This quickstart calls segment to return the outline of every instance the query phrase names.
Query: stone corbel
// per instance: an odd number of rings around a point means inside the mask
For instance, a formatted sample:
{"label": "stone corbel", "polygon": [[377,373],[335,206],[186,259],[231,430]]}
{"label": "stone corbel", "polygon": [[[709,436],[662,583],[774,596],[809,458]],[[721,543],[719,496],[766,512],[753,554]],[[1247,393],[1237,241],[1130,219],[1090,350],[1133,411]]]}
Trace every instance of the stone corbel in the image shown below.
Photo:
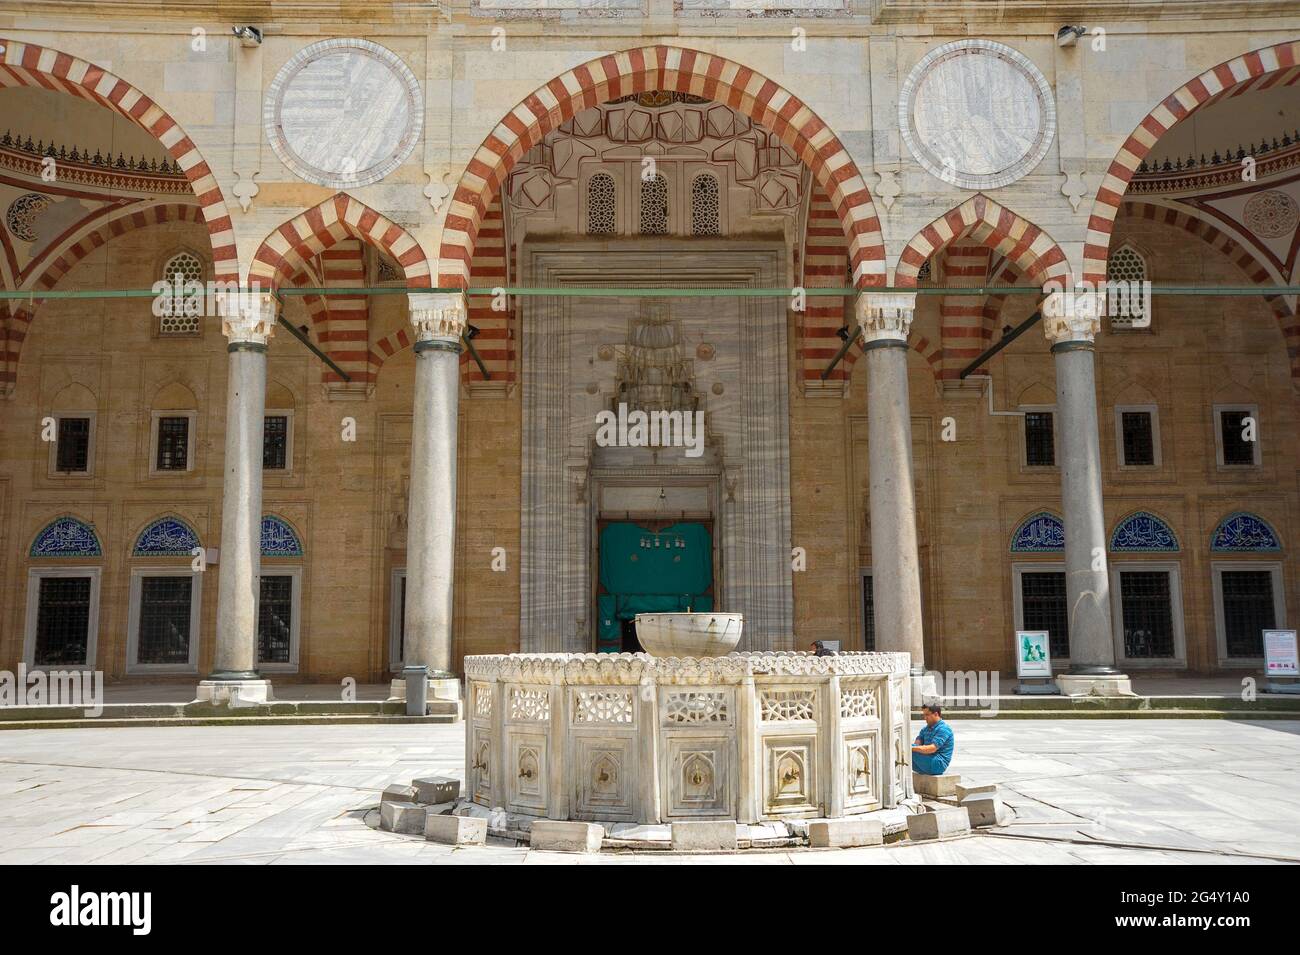
{"label": "stone corbel", "polygon": [[905,345],[914,316],[916,292],[875,292],[865,291],[860,293],[855,301],[855,315],[862,332],[864,347],[872,347],[877,343],[893,342]]}
{"label": "stone corbel", "polygon": [[438,343],[457,346],[446,350],[460,351],[459,343],[467,324],[467,308],[464,294],[460,292],[448,293],[421,292],[408,294],[410,322],[416,334],[416,351],[420,351],[423,343]]}
{"label": "stone corbel", "polygon": [[278,305],[274,293],[239,289],[220,293],[216,297],[217,312],[222,321],[222,332],[231,345],[250,345],[265,348],[269,339],[273,335],[278,313]]}
{"label": "stone corbel", "polygon": [[1069,342],[1093,342],[1100,327],[1101,319],[1105,313],[1105,293],[1092,290],[1071,289],[1062,291],[1049,291],[1045,298],[1042,307],[1044,331],[1049,342],[1054,346]]}

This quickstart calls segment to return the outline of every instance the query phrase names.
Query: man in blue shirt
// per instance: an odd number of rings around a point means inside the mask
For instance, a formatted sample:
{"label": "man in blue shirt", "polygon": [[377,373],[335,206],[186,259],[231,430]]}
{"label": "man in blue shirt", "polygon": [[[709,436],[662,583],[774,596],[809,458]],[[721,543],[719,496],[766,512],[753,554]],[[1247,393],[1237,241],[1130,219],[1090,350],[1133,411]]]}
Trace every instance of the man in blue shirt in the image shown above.
{"label": "man in blue shirt", "polygon": [[941,706],[937,703],[923,705],[922,712],[925,724],[912,747],[912,765],[915,772],[928,775],[941,775],[946,772],[954,753],[955,741],[952,729],[941,717]]}

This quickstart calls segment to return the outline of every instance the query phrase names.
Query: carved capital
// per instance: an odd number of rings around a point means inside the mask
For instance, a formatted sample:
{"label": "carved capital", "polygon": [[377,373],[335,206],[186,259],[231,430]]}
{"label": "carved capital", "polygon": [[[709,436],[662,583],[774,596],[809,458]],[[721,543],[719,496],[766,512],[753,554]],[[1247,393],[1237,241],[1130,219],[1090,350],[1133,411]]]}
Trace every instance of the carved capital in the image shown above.
{"label": "carved capital", "polygon": [[231,344],[253,344],[265,346],[273,334],[278,314],[278,304],[273,293],[259,290],[237,289],[219,292],[215,299],[217,311],[222,321],[222,332]]}
{"label": "carved capital", "polygon": [[467,308],[464,294],[460,292],[450,293],[412,293],[408,295],[410,321],[415,331],[417,342],[438,340],[458,342],[465,330],[467,322]]}
{"label": "carved capital", "polygon": [[906,342],[914,316],[916,296],[914,292],[864,292],[859,293],[855,302],[855,315],[862,332],[864,344],[882,341]]}
{"label": "carved capital", "polygon": [[1101,319],[1105,313],[1105,295],[1096,291],[1076,289],[1064,290],[1053,290],[1049,288],[1042,306],[1044,331],[1048,341],[1054,345],[1066,342],[1092,342],[1100,328]]}

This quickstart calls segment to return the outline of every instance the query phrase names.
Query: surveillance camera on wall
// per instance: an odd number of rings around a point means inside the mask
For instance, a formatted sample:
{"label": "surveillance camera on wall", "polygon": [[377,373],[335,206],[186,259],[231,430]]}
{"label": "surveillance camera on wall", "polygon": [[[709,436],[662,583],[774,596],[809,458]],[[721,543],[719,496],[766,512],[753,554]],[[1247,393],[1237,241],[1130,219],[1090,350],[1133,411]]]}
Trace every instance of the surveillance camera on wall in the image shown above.
{"label": "surveillance camera on wall", "polygon": [[232,33],[240,40],[242,45],[246,47],[256,47],[261,45],[263,36],[261,30],[253,26],[238,26],[232,28]]}
{"label": "surveillance camera on wall", "polygon": [[1057,31],[1056,39],[1059,47],[1072,47],[1077,44],[1078,39],[1087,33],[1087,28],[1083,26],[1064,25]]}

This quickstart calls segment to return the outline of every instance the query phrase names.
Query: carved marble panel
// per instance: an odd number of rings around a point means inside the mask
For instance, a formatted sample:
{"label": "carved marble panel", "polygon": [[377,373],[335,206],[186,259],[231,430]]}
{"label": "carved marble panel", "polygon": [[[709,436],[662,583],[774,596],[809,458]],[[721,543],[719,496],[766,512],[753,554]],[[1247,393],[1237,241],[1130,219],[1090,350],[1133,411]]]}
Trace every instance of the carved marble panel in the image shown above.
{"label": "carved marble panel", "polygon": [[763,799],[765,810],[770,813],[811,810],[817,807],[815,741],[814,737],[766,737],[764,741],[763,786]]}
{"label": "carved marble panel", "polygon": [[662,719],[665,726],[695,726],[713,724],[728,724],[732,722],[733,704],[731,691],[726,689],[685,689],[665,691],[662,695],[663,702]]}
{"label": "carved marble panel", "polygon": [[528,734],[511,735],[505,770],[510,810],[542,814],[547,811],[547,742],[544,736]]}
{"label": "carved marble panel", "polygon": [[846,809],[879,802],[880,771],[878,765],[878,734],[870,733],[845,737],[844,746],[844,763],[845,777],[841,782],[844,794]]}
{"label": "carved marble panel", "polygon": [[786,722],[816,719],[818,691],[814,688],[798,689],[763,689],[760,693],[761,720],[765,722]]}
{"label": "carved marble panel", "polygon": [[550,718],[550,694],[548,689],[540,688],[511,687],[509,691],[509,719],[513,722],[548,722]]}
{"label": "carved marble panel", "polygon": [[491,767],[492,755],[491,736],[477,731],[473,738],[469,785],[474,801],[482,805],[491,806],[492,800],[492,790]]}
{"label": "carved marble panel", "polygon": [[574,817],[580,819],[634,819],[634,795],[636,791],[635,739],[579,738],[576,742],[576,789],[574,795]]}
{"label": "carved marble panel", "polygon": [[632,726],[635,721],[635,707],[632,690],[627,688],[584,688],[573,691],[571,702],[572,721],[576,724],[606,724]]}
{"label": "carved marble panel", "polygon": [[734,772],[731,763],[732,742],[726,738],[681,737],[667,740],[668,755],[663,796],[666,814],[669,818],[725,816],[735,812],[731,789]]}

